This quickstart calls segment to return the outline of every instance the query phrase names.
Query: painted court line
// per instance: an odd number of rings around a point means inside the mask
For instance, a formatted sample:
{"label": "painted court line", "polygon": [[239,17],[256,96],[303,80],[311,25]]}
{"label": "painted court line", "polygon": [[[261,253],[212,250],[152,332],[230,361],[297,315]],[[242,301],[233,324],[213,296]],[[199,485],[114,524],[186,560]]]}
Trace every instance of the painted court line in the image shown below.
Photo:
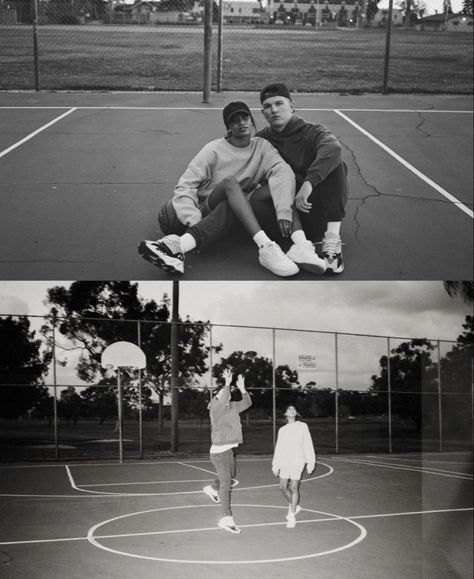
{"label": "painted court line", "polygon": [[[223,107],[211,107],[203,106],[199,107],[185,106],[183,107],[169,106],[78,106],[74,110],[130,110],[137,111],[142,110],[146,111],[150,110],[177,111],[196,111],[221,111]],[[430,113],[453,114],[473,114],[473,110],[463,110],[425,109],[381,109],[359,108],[339,108],[335,111],[356,112],[409,113]],[[71,107],[58,105],[56,106],[0,106],[0,110],[59,110],[68,109]],[[297,111],[314,112],[335,112],[334,108],[317,108],[297,107]],[[248,107],[253,111],[260,111],[261,107]]]}
{"label": "painted court line", "polygon": [[[298,524],[336,521],[383,518],[388,517],[408,516],[431,515],[449,513],[470,512],[474,511],[474,508],[460,508],[402,512],[348,516],[333,515],[328,517],[302,520],[298,520]],[[216,526],[211,527],[196,528],[161,531],[156,531],[107,535],[97,535],[94,539],[128,538],[132,537],[154,535],[173,534],[189,532],[216,531]],[[6,541],[0,542],[0,546],[30,544],[35,544],[78,541],[88,540],[89,535],[82,537],[57,538],[45,539],[39,539],[16,541]],[[242,528],[246,528],[268,526],[286,525],[286,522],[280,522],[263,523],[259,523],[244,525],[238,525]],[[154,509],[150,511],[144,511],[142,514],[159,510],[171,510],[191,508],[195,508],[209,505],[190,505],[179,507],[170,507],[163,509]],[[286,507],[266,505],[264,507],[271,508],[286,509]],[[131,515],[124,515],[116,518],[126,518]],[[244,507],[248,505],[233,505]]]}
{"label": "painted court line", "polygon": [[358,464],[381,467],[390,469],[416,472],[420,472],[424,474],[432,474],[434,475],[465,480],[473,480],[473,476],[468,474],[456,474],[458,473],[451,474],[450,471],[443,471],[439,469],[420,467],[413,467],[401,464],[384,464],[384,463],[366,460],[348,459],[333,457],[336,460]]}
{"label": "painted court line", "polygon": [[436,183],[426,176],[386,145],[351,119],[340,110],[336,109],[335,112],[362,133],[383,149],[408,169],[442,195],[465,213],[472,218],[474,217],[473,211],[452,195]]}
{"label": "painted court line", "polygon": [[67,116],[76,110],[76,108],[70,108],[70,109],[58,117],[54,119],[48,123],[44,125],[35,131],[0,153],[0,158],[4,156],[13,150],[17,148],[37,135],[54,124]]}

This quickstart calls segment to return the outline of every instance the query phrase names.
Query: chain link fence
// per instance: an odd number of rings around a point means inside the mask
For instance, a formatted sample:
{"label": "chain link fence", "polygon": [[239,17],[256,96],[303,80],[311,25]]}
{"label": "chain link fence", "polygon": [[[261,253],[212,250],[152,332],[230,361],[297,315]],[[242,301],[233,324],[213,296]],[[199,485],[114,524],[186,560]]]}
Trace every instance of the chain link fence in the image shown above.
{"label": "chain link fence", "polygon": [[[0,90],[180,90],[205,91],[207,81],[215,91],[258,91],[266,82],[285,81],[293,92],[384,92],[472,93],[473,57],[472,16],[446,14],[435,20],[408,18],[397,9],[382,10],[370,15],[363,0],[350,0],[333,3],[311,0],[286,2],[223,0],[211,4],[211,0],[167,0],[127,3],[109,0],[0,0]],[[205,7],[213,23],[206,38]]]}
{"label": "chain link fence", "polygon": [[[2,461],[154,458],[170,454],[207,454],[210,443],[210,428],[207,403],[226,366],[244,375],[254,406],[243,416],[244,442],[240,452],[250,454],[272,454],[278,428],[284,423],[283,413],[288,404],[294,404],[308,424],[319,453],[395,452],[468,450],[472,448],[473,405],[471,345],[447,341],[257,327],[178,323],[179,379],[173,382],[170,361],[172,326],[170,322],[27,317],[0,317],[2,328],[0,391],[0,455]],[[123,340],[139,345],[148,357],[146,370],[120,369],[120,389],[117,371],[101,369],[100,356],[108,344]],[[32,372],[40,360],[30,356],[22,371],[18,356],[24,349],[5,328],[22,326],[45,361],[44,371]],[[178,389],[178,421],[173,424],[171,388]],[[123,422],[118,426],[118,391],[122,392]],[[172,452],[172,436],[179,438],[178,448]]]}

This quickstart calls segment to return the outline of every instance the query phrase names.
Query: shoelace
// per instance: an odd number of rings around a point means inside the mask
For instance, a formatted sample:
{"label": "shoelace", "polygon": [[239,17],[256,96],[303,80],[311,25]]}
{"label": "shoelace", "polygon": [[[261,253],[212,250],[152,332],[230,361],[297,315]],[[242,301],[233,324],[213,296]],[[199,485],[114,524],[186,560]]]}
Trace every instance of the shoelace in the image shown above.
{"label": "shoelace", "polygon": [[340,238],[335,239],[331,238],[329,239],[325,239],[317,244],[322,244],[322,253],[330,256],[333,255],[340,254],[342,247],[343,243],[342,243]]}
{"label": "shoelace", "polygon": [[166,243],[164,244],[170,249],[173,254],[181,254],[182,252],[180,241],[178,236],[170,236],[166,238],[161,240],[162,243]]}

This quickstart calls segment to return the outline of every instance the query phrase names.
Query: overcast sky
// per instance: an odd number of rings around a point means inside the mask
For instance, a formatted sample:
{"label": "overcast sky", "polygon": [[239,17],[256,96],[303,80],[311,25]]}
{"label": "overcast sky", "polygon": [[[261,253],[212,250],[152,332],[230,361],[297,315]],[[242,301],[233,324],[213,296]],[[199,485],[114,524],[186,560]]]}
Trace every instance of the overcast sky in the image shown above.
{"label": "overcast sky", "polygon": [[[259,355],[271,358],[275,354],[276,364],[287,364],[293,369],[297,368],[298,356],[315,356],[316,370],[300,371],[300,383],[306,383],[313,380],[321,387],[333,387],[335,383],[335,333],[364,334],[383,337],[348,336],[342,335],[337,336],[338,374],[339,387],[369,387],[371,374],[378,373],[380,357],[387,353],[387,339],[383,336],[390,336],[390,347],[395,347],[401,341],[394,338],[426,337],[435,340],[455,340],[463,331],[462,324],[473,309],[459,298],[449,298],[440,281],[426,282],[346,282],[339,280],[320,282],[277,281],[271,282],[180,282],[180,315],[184,320],[188,315],[192,321],[210,321],[213,325],[212,344],[224,344],[224,356],[235,350],[256,351]],[[54,285],[69,286],[70,282],[14,282],[2,281],[0,285],[0,314],[43,314],[48,311],[43,302],[48,288]],[[172,282],[139,282],[139,293],[144,298],[160,301],[164,293],[172,297]],[[218,325],[252,326],[287,329],[292,331],[261,329],[222,328]],[[62,379],[74,383],[74,374],[72,369],[65,369]],[[442,343],[441,355],[453,345]],[[312,330],[312,332],[298,332],[294,330]],[[219,355],[214,358],[214,363],[221,359]]]}

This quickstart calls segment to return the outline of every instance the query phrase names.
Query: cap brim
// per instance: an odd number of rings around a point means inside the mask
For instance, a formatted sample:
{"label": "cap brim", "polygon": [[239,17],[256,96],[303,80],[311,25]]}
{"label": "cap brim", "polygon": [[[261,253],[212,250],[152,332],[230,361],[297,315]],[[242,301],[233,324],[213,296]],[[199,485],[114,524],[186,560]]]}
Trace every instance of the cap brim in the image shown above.
{"label": "cap brim", "polygon": [[235,115],[236,116],[238,114],[243,113],[247,115],[251,116],[251,112],[249,110],[245,109],[238,109],[240,110],[233,111],[229,117],[228,116],[227,120],[229,123]]}

